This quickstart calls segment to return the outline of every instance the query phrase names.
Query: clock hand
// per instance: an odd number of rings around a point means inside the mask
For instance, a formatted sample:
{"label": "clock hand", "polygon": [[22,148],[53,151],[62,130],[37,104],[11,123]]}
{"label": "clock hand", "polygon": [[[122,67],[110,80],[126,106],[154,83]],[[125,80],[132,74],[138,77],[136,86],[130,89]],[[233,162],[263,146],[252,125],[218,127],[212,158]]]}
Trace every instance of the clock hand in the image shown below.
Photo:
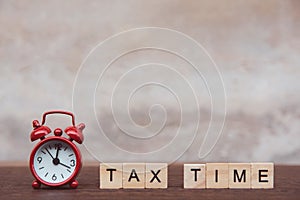
{"label": "clock hand", "polygon": [[45,149],[51,157],[53,160],[54,158],[50,152],[49,152],[47,148],[45,148]]}
{"label": "clock hand", "polygon": [[58,158],[58,154],[60,149],[61,148],[57,147],[56,156],[56,160]]}
{"label": "clock hand", "polygon": [[64,164],[60,162],[59,164],[63,166],[68,168],[69,170],[71,167]]}

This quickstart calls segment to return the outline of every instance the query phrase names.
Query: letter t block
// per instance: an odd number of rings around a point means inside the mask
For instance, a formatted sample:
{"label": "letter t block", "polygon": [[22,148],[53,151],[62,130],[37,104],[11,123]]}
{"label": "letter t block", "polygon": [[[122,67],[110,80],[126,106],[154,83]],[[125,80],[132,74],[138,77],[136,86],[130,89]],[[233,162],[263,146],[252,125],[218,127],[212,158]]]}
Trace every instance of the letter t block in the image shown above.
{"label": "letter t block", "polygon": [[122,188],[122,163],[101,163],[100,166],[100,189],[117,189]]}
{"label": "letter t block", "polygon": [[206,178],[205,164],[184,164],[184,188],[195,188],[193,189],[201,188],[205,188]]}

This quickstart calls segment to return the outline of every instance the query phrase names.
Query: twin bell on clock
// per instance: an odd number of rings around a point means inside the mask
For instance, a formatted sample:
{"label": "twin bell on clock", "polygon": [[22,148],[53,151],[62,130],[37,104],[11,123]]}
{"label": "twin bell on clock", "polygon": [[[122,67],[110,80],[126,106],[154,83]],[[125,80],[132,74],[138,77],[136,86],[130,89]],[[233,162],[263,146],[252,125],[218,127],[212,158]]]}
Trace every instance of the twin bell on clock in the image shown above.
{"label": "twin bell on clock", "polygon": [[[32,184],[32,188],[40,188],[42,184],[51,187],[57,187],[69,184],[71,188],[76,188],[78,185],[76,178],[81,168],[81,154],[74,142],[81,144],[84,138],[82,132],[86,125],[82,123],[75,125],[75,118],[72,113],[65,111],[50,111],[43,114],[41,125],[37,119],[32,122],[33,130],[30,135],[31,141],[40,140],[31,152],[29,164],[30,164],[30,169],[35,179]],[[72,125],[64,129],[64,131],[60,128],[55,128],[51,137],[50,133],[52,132],[50,128],[45,125],[46,120],[46,116],[52,114],[61,114],[70,116],[72,120]]]}

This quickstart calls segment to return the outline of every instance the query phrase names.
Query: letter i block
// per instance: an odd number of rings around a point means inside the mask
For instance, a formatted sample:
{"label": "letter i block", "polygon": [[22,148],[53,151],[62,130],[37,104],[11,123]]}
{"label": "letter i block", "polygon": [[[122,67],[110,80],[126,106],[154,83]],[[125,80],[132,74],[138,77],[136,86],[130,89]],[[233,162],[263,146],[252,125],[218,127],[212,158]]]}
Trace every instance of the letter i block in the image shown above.
{"label": "letter i block", "polygon": [[251,187],[251,164],[249,163],[229,163],[229,188],[246,188],[250,189]]}
{"label": "letter i block", "polygon": [[145,188],[145,163],[123,163],[123,188]]}
{"label": "letter i block", "polygon": [[251,188],[257,189],[261,188],[263,189],[274,188],[274,164],[272,163],[252,163],[251,166]]}
{"label": "letter i block", "polygon": [[167,188],[168,184],[168,164],[166,163],[146,163],[146,188]]}
{"label": "letter i block", "polygon": [[206,166],[206,188],[227,188],[229,187],[228,182],[228,163],[207,163]]}
{"label": "letter i block", "polygon": [[184,188],[205,188],[206,186],[206,173],[205,164],[184,164]]}
{"label": "letter i block", "polygon": [[117,189],[122,188],[122,163],[101,163],[100,166],[100,189]]}

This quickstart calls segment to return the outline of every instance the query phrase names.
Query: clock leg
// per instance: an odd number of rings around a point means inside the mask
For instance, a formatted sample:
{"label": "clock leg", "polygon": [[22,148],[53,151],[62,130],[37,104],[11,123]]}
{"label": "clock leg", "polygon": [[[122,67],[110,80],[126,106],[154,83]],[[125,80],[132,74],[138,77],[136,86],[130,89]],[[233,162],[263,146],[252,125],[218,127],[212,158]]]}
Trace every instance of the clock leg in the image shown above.
{"label": "clock leg", "polygon": [[35,189],[39,189],[41,185],[40,182],[39,182],[35,180],[34,182],[33,180],[32,187]]}
{"label": "clock leg", "polygon": [[73,180],[70,184],[71,188],[75,189],[76,188],[78,187],[78,181],[77,180]]}

